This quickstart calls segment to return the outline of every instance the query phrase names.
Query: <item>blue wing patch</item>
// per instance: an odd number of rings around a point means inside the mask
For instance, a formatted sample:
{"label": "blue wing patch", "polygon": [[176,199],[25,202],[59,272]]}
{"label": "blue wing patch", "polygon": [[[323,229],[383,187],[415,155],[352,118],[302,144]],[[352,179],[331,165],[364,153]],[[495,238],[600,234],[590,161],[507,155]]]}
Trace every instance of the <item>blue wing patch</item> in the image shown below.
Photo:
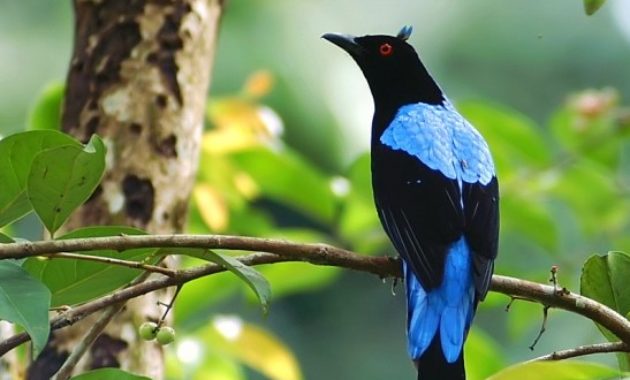
{"label": "blue wing patch", "polygon": [[411,155],[416,157],[430,168],[440,172],[449,179],[455,179],[469,183],[480,183],[485,186],[491,181],[495,171],[493,162],[486,142],[474,127],[463,118],[447,100],[444,104],[436,105],[421,103],[407,105],[400,108],[393,120],[380,137],[380,142],[395,150],[402,150]]}

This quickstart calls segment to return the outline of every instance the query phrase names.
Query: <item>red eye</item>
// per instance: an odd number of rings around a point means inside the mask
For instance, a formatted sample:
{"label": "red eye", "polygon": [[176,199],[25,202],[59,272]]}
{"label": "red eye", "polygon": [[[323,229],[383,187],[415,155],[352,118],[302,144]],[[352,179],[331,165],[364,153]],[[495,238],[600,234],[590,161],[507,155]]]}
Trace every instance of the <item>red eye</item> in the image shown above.
{"label": "red eye", "polygon": [[390,44],[386,43],[383,44],[379,46],[379,53],[383,56],[388,56],[392,54],[393,52],[393,48]]}

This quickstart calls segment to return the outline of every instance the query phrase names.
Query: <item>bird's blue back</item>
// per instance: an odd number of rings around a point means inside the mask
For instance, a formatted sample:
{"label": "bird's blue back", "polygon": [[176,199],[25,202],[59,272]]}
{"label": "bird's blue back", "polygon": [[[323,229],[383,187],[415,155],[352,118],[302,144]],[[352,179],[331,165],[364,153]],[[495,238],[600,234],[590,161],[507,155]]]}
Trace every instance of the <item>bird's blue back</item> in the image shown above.
{"label": "bird's blue back", "polygon": [[478,182],[486,186],[495,174],[493,162],[486,142],[476,129],[457,112],[447,99],[443,104],[438,105],[419,103],[402,106],[397,113],[393,120],[380,137],[380,142],[394,150],[400,150],[415,157],[430,168],[439,172],[447,178],[470,183]]}

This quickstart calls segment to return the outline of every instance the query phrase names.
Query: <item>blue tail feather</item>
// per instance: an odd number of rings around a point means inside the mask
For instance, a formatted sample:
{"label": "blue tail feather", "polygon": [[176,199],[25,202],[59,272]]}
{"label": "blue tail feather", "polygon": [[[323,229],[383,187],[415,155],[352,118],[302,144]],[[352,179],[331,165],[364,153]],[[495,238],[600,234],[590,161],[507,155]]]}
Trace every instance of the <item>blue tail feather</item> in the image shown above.
{"label": "blue tail feather", "polygon": [[430,345],[439,329],[439,339],[443,356],[448,363],[454,363],[460,356],[463,344],[471,323],[475,310],[475,288],[472,276],[472,265],[471,252],[463,236],[449,248],[446,259],[443,281],[441,286],[426,292],[407,264],[403,262],[403,267],[407,293],[408,309],[408,349],[410,356],[414,359],[419,359]]}

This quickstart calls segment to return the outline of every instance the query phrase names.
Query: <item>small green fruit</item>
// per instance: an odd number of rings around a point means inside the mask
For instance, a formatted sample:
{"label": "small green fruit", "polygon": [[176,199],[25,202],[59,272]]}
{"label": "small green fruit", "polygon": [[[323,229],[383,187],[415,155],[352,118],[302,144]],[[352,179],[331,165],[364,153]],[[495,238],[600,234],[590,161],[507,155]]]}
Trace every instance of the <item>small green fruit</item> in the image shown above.
{"label": "small green fruit", "polygon": [[151,340],[155,339],[158,332],[158,327],[156,323],[152,322],[145,322],[140,325],[140,326],[138,331],[141,338],[147,341],[151,341]]}
{"label": "small green fruit", "polygon": [[175,340],[175,331],[172,327],[164,326],[159,329],[157,333],[157,341],[162,345],[167,345],[171,343]]}

